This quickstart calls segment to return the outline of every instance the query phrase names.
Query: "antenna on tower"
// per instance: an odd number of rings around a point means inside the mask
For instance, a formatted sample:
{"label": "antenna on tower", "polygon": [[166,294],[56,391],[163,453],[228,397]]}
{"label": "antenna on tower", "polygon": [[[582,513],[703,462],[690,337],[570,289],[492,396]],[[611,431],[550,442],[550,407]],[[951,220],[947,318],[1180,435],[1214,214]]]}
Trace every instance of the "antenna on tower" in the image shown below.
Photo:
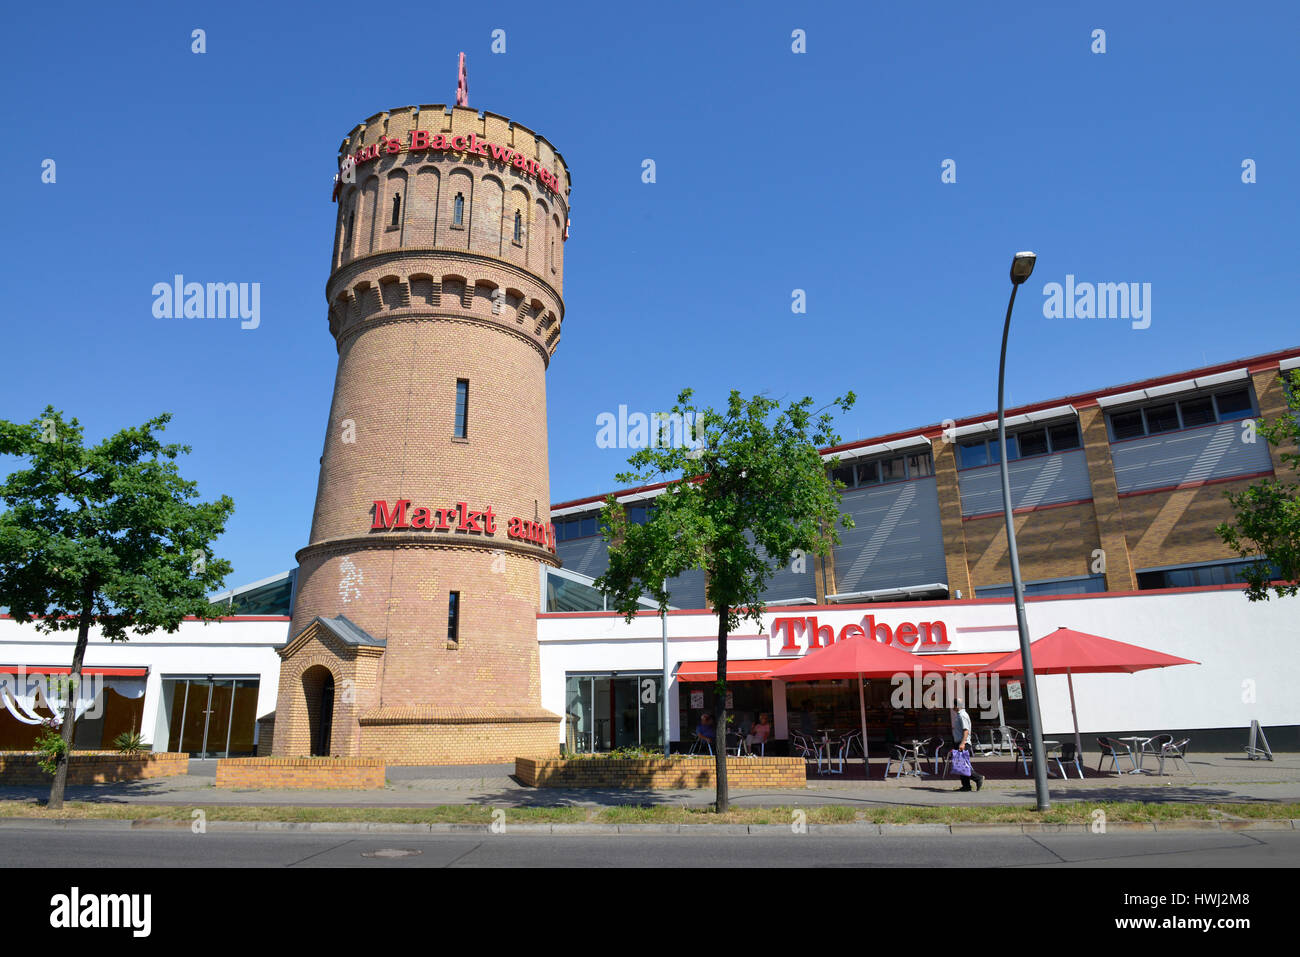
{"label": "antenna on tower", "polygon": [[459,57],[458,78],[456,105],[462,107],[468,107],[468,86],[465,53],[460,51]]}

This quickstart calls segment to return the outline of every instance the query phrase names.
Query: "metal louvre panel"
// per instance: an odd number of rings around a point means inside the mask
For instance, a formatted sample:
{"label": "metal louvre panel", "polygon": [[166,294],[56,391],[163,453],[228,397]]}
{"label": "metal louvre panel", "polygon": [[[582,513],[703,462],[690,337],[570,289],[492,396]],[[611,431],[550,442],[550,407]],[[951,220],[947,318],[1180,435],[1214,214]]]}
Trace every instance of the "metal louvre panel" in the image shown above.
{"label": "metal louvre panel", "polygon": [[1118,493],[1168,487],[1239,475],[1270,471],[1272,467],[1268,443],[1258,434],[1253,443],[1243,441],[1243,421],[1229,421],[1215,425],[1156,435],[1112,444],[1111,451]]}
{"label": "metal louvre panel", "polygon": [[599,536],[556,543],[556,551],[562,562],[565,569],[595,578],[600,576],[608,567],[608,558],[607,543]]}
{"label": "metal louvre panel", "polygon": [[679,609],[702,609],[706,606],[705,589],[705,576],[703,570],[692,570],[668,581],[668,585],[671,605]]}
{"label": "metal louvre panel", "polygon": [[816,558],[812,553],[803,557],[803,572],[792,572],[792,560],[788,557],[780,565],[770,562],[775,570],[762,597],[765,602],[776,600],[788,600],[802,597],[815,598],[816,594],[814,570]]}
{"label": "metal louvre panel", "polygon": [[[1010,461],[1008,467],[1012,504],[1014,509],[1090,499],[1092,494],[1084,451],[1080,449]],[[963,517],[1000,512],[1002,507],[1000,468],[997,464],[959,471],[958,476]]]}
{"label": "metal louvre panel", "polygon": [[871,488],[854,489],[843,493],[842,509],[854,518],[855,529],[838,529],[843,542],[834,549],[836,591],[842,593],[946,581],[946,574],[936,481],[930,477]]}

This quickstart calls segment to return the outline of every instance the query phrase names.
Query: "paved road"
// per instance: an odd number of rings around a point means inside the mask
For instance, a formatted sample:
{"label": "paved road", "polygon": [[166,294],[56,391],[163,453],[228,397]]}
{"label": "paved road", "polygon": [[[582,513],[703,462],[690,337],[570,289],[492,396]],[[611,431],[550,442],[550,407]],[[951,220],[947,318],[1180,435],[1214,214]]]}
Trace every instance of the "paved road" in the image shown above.
{"label": "paved road", "polygon": [[61,867],[532,867],[706,867],[939,867],[952,866],[1027,867],[1300,867],[1300,832],[1113,833],[1108,835],[871,836],[853,835],[717,836],[703,835],[440,835],[337,833],[210,832],[199,836],[184,829],[62,828],[36,825],[0,829],[0,860],[23,860],[37,846],[44,860],[58,860]]}

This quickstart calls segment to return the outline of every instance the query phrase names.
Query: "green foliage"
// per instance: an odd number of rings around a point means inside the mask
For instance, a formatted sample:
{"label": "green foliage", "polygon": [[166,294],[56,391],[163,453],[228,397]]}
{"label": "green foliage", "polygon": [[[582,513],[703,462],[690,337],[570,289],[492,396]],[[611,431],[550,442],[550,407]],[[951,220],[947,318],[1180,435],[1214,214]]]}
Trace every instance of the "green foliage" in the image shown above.
{"label": "green foliage", "polygon": [[[671,414],[696,423],[697,447],[648,447],[629,457],[629,470],[616,477],[625,486],[669,480],[668,491],[654,499],[652,516],[643,524],[631,524],[611,494],[601,516],[609,549],[609,568],[595,583],[630,622],[644,593],[653,596],[663,610],[669,601],[664,582],[692,569],[703,569],[708,575],[707,600],[723,616],[728,634],[746,618],[759,620],[764,606],[761,597],[776,568],[796,554],[825,555],[838,540],[836,525],[852,528],[852,520],[840,512],[839,483],[833,483],[817,449],[838,443],[829,411],[813,409],[813,399],[805,398],[780,409],[778,402],[760,395],[747,400],[734,390],[722,412],[693,405],[691,389],[682,390]],[[851,393],[831,404],[846,412],[856,398]]]}
{"label": "green foliage", "polygon": [[53,775],[56,771],[60,760],[66,753],[68,748],[58,727],[52,720],[47,719],[43,723],[43,727],[35,742],[35,750],[38,754],[37,763],[46,773]]}
{"label": "green foliage", "polygon": [[42,415],[26,425],[0,419],[0,453],[28,460],[0,484],[0,605],[21,622],[35,621],[37,630],[49,632],[78,628],[83,612],[89,612],[109,640],[126,640],[129,632],[175,631],[184,617],[216,618],[222,608],[208,604],[206,593],[221,586],[232,566],[207,554],[210,543],[222,533],[234,503],[225,495],[212,502],[197,502],[197,484],[181,478],[175,460],[190,448],[158,440],[171,416],[162,414],[137,427],[128,427],[90,447],[84,446],[81,424],[48,406]]}
{"label": "green foliage", "polygon": [[[1248,567],[1241,575],[1247,583],[1246,595],[1250,601],[1268,600],[1270,589],[1279,598],[1300,594],[1300,484],[1268,479],[1240,491],[1224,493],[1236,511],[1235,522],[1220,524],[1215,531],[1226,544],[1245,559],[1263,555],[1265,559]],[[1281,374],[1282,385],[1291,411],[1270,422],[1261,420],[1257,430],[1271,445],[1280,449],[1279,457],[1284,465],[1300,475],[1300,454],[1295,450],[1300,442],[1300,369]],[[1272,584],[1275,570],[1269,565],[1275,565],[1281,572],[1278,584]]]}
{"label": "green foliage", "polygon": [[133,731],[125,731],[116,736],[113,741],[113,746],[119,753],[131,754],[144,752],[148,750],[148,746],[139,732]]}

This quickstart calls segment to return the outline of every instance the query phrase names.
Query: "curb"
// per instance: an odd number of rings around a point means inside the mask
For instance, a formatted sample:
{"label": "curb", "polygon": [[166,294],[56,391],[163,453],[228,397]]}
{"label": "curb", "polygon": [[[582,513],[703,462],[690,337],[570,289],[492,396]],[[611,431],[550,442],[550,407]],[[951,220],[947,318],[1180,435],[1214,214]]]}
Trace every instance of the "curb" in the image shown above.
{"label": "curb", "polygon": [[[217,820],[206,823],[205,830],[228,833],[255,833],[259,832],[298,833],[430,834],[583,836],[618,835],[796,836],[789,824],[666,824],[644,823],[603,824],[597,823],[507,823],[503,832],[495,832],[492,824],[355,822],[254,822]],[[1090,824],[1027,823],[1011,824],[955,823],[883,824],[857,822],[840,824],[807,823],[806,833],[821,836],[902,836],[943,835],[963,837],[1040,834],[1091,834]],[[1162,833],[1196,831],[1300,831],[1300,819],[1264,819],[1256,820],[1141,822],[1114,822],[1106,824],[1106,832]],[[83,819],[55,820],[13,817],[0,819],[0,828],[36,829],[191,830],[191,820],[139,819]]]}

